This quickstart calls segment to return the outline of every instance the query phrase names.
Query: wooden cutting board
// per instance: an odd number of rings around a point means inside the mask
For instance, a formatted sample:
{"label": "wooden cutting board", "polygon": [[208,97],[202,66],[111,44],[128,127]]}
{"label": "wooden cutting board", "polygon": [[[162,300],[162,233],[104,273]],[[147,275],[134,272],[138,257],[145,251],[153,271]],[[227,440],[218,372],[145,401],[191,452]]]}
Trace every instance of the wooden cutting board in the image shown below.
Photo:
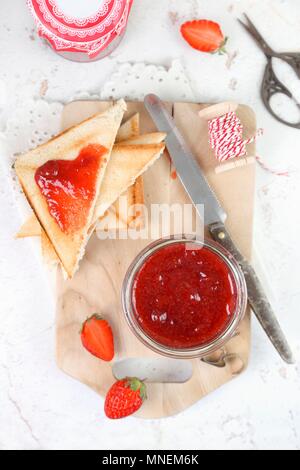
{"label": "wooden cutting board", "polygon": [[[82,322],[94,312],[100,312],[111,322],[115,337],[116,355],[114,363],[127,358],[149,358],[158,360],[162,358],[141,344],[129,329],[123,315],[120,300],[122,282],[127,269],[140,250],[150,243],[150,240],[100,240],[94,235],[90,241],[79,271],[73,280],[65,281],[59,271],[57,280],[56,355],[58,367],[67,374],[87,385],[104,397],[108,389],[115,380],[112,369],[112,364],[105,363],[95,358],[82,348],[79,332]],[[250,259],[251,255],[255,176],[255,165],[252,164],[220,174],[215,173],[216,160],[208,145],[207,124],[198,117],[198,113],[205,105],[181,103],[167,104],[184,136],[192,149],[207,177],[228,214],[227,226],[241,252]],[[240,328],[238,336],[231,340],[226,347],[226,352],[233,355],[222,369],[205,363],[198,359],[190,361],[192,368],[192,377],[184,383],[148,383],[148,399],[136,416],[144,418],[161,418],[179,413],[236,376],[241,370],[241,363],[246,367],[248,363],[250,344],[250,313],[248,308],[247,314]],[[145,174],[144,179],[146,201],[147,207],[152,203],[178,203],[182,204],[190,202],[179,180],[174,178],[172,165],[167,153]],[[90,116],[107,108],[111,104],[107,102],[73,102],[65,107],[62,120],[62,130],[78,123]],[[141,133],[157,131],[142,103],[128,103],[128,111],[124,119],[130,118],[135,112],[140,112],[141,122]],[[237,112],[244,126],[246,138],[254,135],[256,128],[255,116],[252,110],[245,106],[239,106]],[[173,364],[167,363],[167,368],[178,364],[171,360]],[[249,151],[254,154],[254,143]]]}

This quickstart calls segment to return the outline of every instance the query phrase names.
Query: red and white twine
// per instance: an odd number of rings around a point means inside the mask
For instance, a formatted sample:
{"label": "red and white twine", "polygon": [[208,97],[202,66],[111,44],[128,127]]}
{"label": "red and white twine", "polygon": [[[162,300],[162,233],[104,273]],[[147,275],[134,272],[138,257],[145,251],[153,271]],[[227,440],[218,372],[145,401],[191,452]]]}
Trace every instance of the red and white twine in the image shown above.
{"label": "red and white twine", "polygon": [[216,155],[217,160],[221,163],[231,159],[241,157],[247,155],[247,145],[255,141],[257,135],[245,140],[243,138],[243,125],[235,112],[230,112],[226,114],[209,121],[209,132],[210,144]]}
{"label": "red and white twine", "polygon": [[[209,142],[216,155],[218,162],[222,163],[232,159],[247,156],[247,146],[255,141],[257,137],[263,134],[263,130],[259,129],[254,136],[247,139],[243,139],[243,126],[236,113],[232,111],[222,116],[217,117],[209,121],[208,125],[209,135]],[[275,175],[282,176],[289,176],[289,172],[277,171],[269,168],[265,165],[260,157],[255,157],[260,166],[266,171]]]}

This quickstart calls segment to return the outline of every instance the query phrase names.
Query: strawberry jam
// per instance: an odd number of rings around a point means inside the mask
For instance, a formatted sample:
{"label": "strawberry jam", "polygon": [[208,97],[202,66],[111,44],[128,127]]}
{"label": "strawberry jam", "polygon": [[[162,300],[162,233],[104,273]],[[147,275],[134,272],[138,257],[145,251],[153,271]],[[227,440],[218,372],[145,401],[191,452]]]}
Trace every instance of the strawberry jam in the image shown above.
{"label": "strawberry jam", "polygon": [[133,288],[133,299],[134,313],[143,331],[156,342],[175,349],[193,348],[205,345],[216,339],[227,329],[235,314],[237,303],[237,285],[229,266],[219,255],[207,247],[199,247],[198,245],[179,242],[159,249],[147,258],[142,267],[135,276]]}
{"label": "strawberry jam", "polygon": [[106,147],[96,144],[91,144],[82,149],[76,160],[52,160],[47,162],[35,171],[35,180],[46,200],[50,214],[55,220],[64,233],[74,233],[85,225],[96,193],[96,185],[99,169],[103,156],[107,151]]}

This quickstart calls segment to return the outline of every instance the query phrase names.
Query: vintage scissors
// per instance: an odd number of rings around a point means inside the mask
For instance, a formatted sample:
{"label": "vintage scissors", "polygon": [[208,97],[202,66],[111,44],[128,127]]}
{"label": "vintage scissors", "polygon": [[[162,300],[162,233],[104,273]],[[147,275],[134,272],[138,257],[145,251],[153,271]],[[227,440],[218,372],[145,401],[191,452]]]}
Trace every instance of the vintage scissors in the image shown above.
{"label": "vintage scissors", "polygon": [[295,99],[292,94],[282,82],[277,77],[273,69],[272,62],[272,58],[277,58],[289,64],[300,80],[300,53],[277,53],[270,47],[261,35],[247,15],[245,13],[247,24],[238,19],[241,24],[255,40],[267,58],[268,62],[265,72],[262,85],[261,92],[262,99],[267,109],[275,119],[288,126],[295,128],[300,129],[300,123],[291,123],[278,116],[271,107],[271,100],[274,95],[279,94],[284,94],[294,101],[300,110],[300,104]]}

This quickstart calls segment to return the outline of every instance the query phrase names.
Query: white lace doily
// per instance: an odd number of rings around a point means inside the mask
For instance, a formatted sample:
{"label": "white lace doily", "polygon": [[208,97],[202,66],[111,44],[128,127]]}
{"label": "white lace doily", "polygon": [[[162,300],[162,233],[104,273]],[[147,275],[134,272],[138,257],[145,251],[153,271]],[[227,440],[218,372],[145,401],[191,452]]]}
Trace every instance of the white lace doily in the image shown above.
{"label": "white lace doily", "polygon": [[[142,63],[134,64],[121,64],[118,69],[104,85],[102,91],[98,94],[80,91],[73,96],[72,100],[97,99],[105,100],[123,98],[129,100],[142,100],[147,93],[157,93],[163,100],[178,101],[193,101],[194,96],[184,69],[179,61],[175,59],[170,68]],[[7,148],[10,158],[8,164],[12,163],[15,155],[35,147],[48,140],[60,131],[60,117],[63,106],[60,102],[52,103],[40,99],[38,100],[27,100],[12,113],[8,117],[4,134]],[[2,96],[1,103],[5,102],[6,97]]]}
{"label": "white lace doily", "polygon": [[59,132],[60,128],[60,120],[63,107],[60,103],[54,103],[50,104],[43,100],[31,100],[24,103],[23,106],[18,108],[12,116],[8,119],[5,132],[6,139],[9,152],[12,157],[17,154],[36,147],[42,143],[48,140]]}
{"label": "white lace doily", "polygon": [[63,106],[58,103],[54,103],[50,104],[42,100],[29,100],[16,110],[8,119],[6,124],[6,128],[1,136],[0,144],[1,146],[1,160],[4,167],[3,169],[6,173],[12,186],[17,205],[24,217],[30,212],[28,205],[21,191],[12,167],[17,155],[36,147],[45,142],[58,133],[60,129],[61,113]]}
{"label": "white lace doily", "polygon": [[113,74],[111,78],[104,86],[101,93],[101,99],[116,99],[123,98],[126,100],[138,100],[142,101],[147,93],[154,93],[160,96],[160,98],[166,101],[193,101],[195,98],[189,81],[181,63],[179,60],[174,60],[171,67],[167,69],[161,66],[149,65],[143,63],[131,64],[127,63],[120,66],[117,72]]}

